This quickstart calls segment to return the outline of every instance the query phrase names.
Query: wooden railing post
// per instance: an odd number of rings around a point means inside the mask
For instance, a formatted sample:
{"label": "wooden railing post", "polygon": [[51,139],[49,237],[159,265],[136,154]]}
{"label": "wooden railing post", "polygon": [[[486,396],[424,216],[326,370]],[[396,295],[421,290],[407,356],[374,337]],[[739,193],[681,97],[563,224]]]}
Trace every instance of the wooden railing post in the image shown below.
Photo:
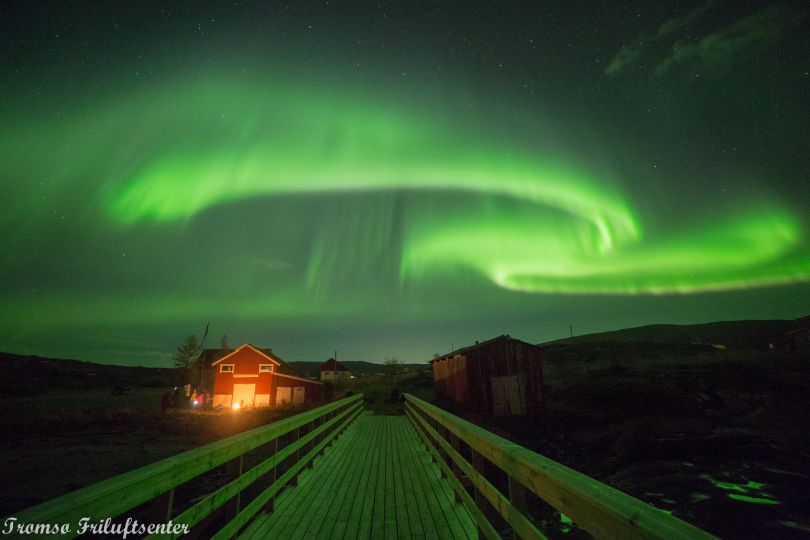
{"label": "wooden railing post", "polygon": [[[428,423],[433,427],[438,430],[439,426],[438,421],[432,418],[428,418]],[[433,463],[437,463],[437,459],[435,455],[436,454],[431,453],[431,459]]]}
{"label": "wooden railing post", "polygon": [[[19,512],[16,517],[23,523],[59,523],[75,521],[76,516],[89,518],[94,522],[116,517],[143,505],[154,523],[165,523],[170,519],[190,526],[192,536],[209,537],[215,525],[220,526],[227,515],[233,516],[222,529],[232,536],[258,511],[265,507],[272,508],[272,500],[301,470],[301,448],[289,449],[285,443],[294,436],[299,443],[303,427],[318,425],[311,439],[321,441],[309,448],[323,449],[326,433],[330,442],[334,440],[335,433],[347,427],[362,404],[362,393],[276,421],[268,425],[231,436],[77,490]],[[175,490],[196,478],[212,472],[230,477],[225,484],[178,512],[175,508]],[[246,463],[245,453],[272,449],[274,454],[253,465],[250,454]],[[255,497],[247,489],[267,480],[269,485]],[[286,467],[292,459],[296,460],[294,472]],[[284,466],[275,460],[278,455],[285,455]]]}
{"label": "wooden railing post", "polygon": [[[439,454],[446,463],[450,461],[449,457],[437,440],[437,449],[439,450]],[[446,439],[447,435],[447,431],[445,427],[439,424],[437,431],[440,437]],[[440,470],[441,474],[441,478],[446,478],[445,468],[441,466]]]}
{"label": "wooden railing post", "polygon": [[[234,480],[241,476],[243,470],[244,460],[244,453],[238,457],[230,461],[227,466],[227,475],[229,479]],[[241,505],[241,490],[236,493],[233,499],[233,502],[229,505],[229,509],[225,512],[229,519],[231,519],[239,513]]]}
{"label": "wooden railing post", "polygon": [[[469,480],[463,474],[462,470],[455,461],[451,459],[451,466],[453,474],[459,481],[462,486],[466,488]],[[456,435],[449,431],[450,442],[451,446],[460,454],[462,454],[462,447],[460,439]],[[458,492],[454,491],[454,499],[456,503],[462,503],[462,497]]]}
{"label": "wooden railing post", "polygon": [[[478,452],[473,449],[472,454],[472,464],[474,469],[481,474],[484,475],[485,471],[485,466],[484,459]],[[474,501],[477,507],[483,511],[483,502],[485,502],[483,495],[479,491],[478,489],[474,489]],[[485,538],[483,531],[479,525],[478,530],[478,538],[480,539]]]}
{"label": "wooden railing post", "polygon": [[[316,441],[313,439],[307,444],[306,449],[306,453],[312,450],[316,445]],[[315,419],[309,423],[309,424],[307,433],[311,433],[315,428]],[[314,458],[308,461],[306,468],[312,468],[314,464]]]}
{"label": "wooden railing post", "polygon": [[[446,471],[450,483],[461,489],[463,502],[478,525],[478,537],[499,538],[503,533],[494,527],[501,528],[505,522],[510,528],[513,537],[540,539],[545,537],[532,521],[530,510],[534,510],[532,494],[558,511],[570,516],[574,523],[596,538],[642,538],[676,540],[715,539],[712,535],[598,481],[499,436],[412,395],[406,395],[408,411],[434,462],[449,459],[449,464],[438,462]],[[508,493],[487,477],[487,470],[506,474]],[[467,485],[456,481],[457,468],[461,468],[462,479],[473,483],[473,497],[467,493]],[[436,448],[433,440],[438,440],[440,448]],[[465,451],[469,446],[471,456]]]}
{"label": "wooden railing post", "polygon": [[[277,461],[275,465],[265,476],[265,485],[269,487],[277,480],[279,464]],[[271,497],[265,505],[263,511],[270,512],[274,511],[274,507],[275,497]],[[273,456],[278,456],[278,437],[272,441]]]}
{"label": "wooden railing post", "polygon": [[[521,514],[527,518],[529,518],[528,489],[510,475],[507,474],[508,488],[508,495],[511,503]],[[512,534],[512,538],[516,540],[520,538],[513,528]]]}
{"label": "wooden railing post", "polygon": [[174,488],[173,488],[152,500],[152,509],[154,517],[156,523],[166,523],[171,519],[173,512],[174,492]]}
{"label": "wooden railing post", "polygon": [[[474,500],[476,505],[481,511],[486,520],[492,525],[496,513],[489,502],[479,489],[474,488]],[[486,478],[486,459],[477,451],[473,448],[472,453],[472,463],[473,467],[482,477]],[[479,538],[485,538],[486,536],[479,525],[478,534]]]}
{"label": "wooden railing post", "polygon": [[[297,427],[294,431],[294,437],[290,444],[297,442],[301,437],[301,428]],[[300,460],[301,453],[301,449],[297,448],[293,454],[294,457],[293,462],[297,464]],[[298,476],[296,473],[290,480],[289,485],[294,486],[298,485]]]}

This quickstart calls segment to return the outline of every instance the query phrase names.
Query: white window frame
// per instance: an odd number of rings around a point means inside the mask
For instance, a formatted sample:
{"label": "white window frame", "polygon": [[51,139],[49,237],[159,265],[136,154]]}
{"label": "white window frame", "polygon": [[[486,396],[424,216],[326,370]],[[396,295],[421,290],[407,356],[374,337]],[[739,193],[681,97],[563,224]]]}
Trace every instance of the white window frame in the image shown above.
{"label": "white window frame", "polygon": [[[234,373],[235,364],[221,364],[220,369],[220,373]],[[231,368],[229,369],[224,369],[226,368]]]}
{"label": "white window frame", "polygon": [[[259,367],[259,373],[271,373],[275,370],[273,370],[273,365],[271,364],[260,364]],[[268,369],[262,369],[264,368],[270,368]]]}

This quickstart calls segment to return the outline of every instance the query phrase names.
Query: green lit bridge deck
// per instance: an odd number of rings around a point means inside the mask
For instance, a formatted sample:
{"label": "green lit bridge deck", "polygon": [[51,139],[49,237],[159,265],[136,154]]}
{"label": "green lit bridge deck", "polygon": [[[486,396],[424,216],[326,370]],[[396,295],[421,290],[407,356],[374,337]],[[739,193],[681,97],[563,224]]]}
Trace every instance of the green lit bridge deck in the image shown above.
{"label": "green lit bridge deck", "polygon": [[[166,524],[182,525],[193,538],[373,539],[382,538],[458,539],[476,537],[541,539],[562,532],[549,524],[562,522],[596,538],[697,540],[715,537],[639,500],[496,435],[413,396],[405,395],[405,416],[375,416],[364,411],[362,395],[355,395],[163,460],[47,501],[13,516],[22,524],[76,524],[80,521],[153,524],[164,528],[129,531],[127,537],[178,538],[187,531],[166,528]],[[76,537],[76,528],[57,537]],[[23,531],[15,536],[31,537]]]}
{"label": "green lit bridge deck", "polygon": [[375,416],[364,412],[324,456],[314,460],[314,468],[300,475],[298,486],[287,490],[276,500],[274,512],[260,514],[239,538],[249,539],[280,538],[425,538],[459,539],[477,537],[475,522],[463,505],[454,501],[454,495],[447,482],[441,478],[439,467],[432,460],[407,417],[401,416]]}

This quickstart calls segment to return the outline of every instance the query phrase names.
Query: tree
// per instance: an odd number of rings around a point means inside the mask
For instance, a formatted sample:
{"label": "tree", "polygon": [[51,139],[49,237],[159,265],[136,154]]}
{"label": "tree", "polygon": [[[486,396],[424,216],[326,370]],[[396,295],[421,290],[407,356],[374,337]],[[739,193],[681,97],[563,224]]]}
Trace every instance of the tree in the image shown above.
{"label": "tree", "polygon": [[181,346],[177,350],[173,356],[175,367],[179,368],[183,377],[183,381],[188,382],[190,371],[201,351],[201,346],[198,338],[194,335],[188,335]]}
{"label": "tree", "polygon": [[389,376],[393,376],[399,372],[401,368],[401,364],[400,360],[395,357],[387,357],[384,362],[386,372]]}

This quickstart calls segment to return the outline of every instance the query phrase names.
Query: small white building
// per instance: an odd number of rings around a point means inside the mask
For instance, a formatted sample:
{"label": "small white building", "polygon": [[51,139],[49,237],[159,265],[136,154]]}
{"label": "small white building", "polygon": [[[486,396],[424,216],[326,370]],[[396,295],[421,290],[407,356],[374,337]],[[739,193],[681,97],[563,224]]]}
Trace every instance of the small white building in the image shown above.
{"label": "small white building", "polygon": [[331,358],[320,365],[320,379],[323,381],[333,380],[331,381],[343,380],[347,380],[351,378],[351,373],[348,369],[333,358]]}

